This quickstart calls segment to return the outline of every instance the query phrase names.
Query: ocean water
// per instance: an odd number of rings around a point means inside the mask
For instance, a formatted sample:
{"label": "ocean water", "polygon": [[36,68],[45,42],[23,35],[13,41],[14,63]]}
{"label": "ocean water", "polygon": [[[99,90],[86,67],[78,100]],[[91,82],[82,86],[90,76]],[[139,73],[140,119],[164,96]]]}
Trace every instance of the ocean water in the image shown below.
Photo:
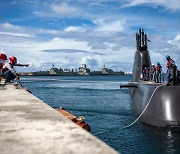
{"label": "ocean water", "polygon": [[127,89],[120,89],[120,85],[127,82],[131,80],[131,75],[118,75],[116,76],[67,76],[24,77],[20,80],[23,82],[24,81],[23,85],[31,90],[33,94],[45,102],[49,105],[54,108],[63,107],[69,111],[73,114],[77,116],[84,116],[87,122],[91,127],[91,133],[115,149],[123,154],[131,154],[135,153],[142,154],[149,154],[153,153],[162,154],[173,154],[180,153],[180,134],[173,133],[169,131],[163,131],[146,126],[139,122],[139,121],[129,128],[121,129],[123,127],[133,122],[136,118],[133,108],[131,100]]}

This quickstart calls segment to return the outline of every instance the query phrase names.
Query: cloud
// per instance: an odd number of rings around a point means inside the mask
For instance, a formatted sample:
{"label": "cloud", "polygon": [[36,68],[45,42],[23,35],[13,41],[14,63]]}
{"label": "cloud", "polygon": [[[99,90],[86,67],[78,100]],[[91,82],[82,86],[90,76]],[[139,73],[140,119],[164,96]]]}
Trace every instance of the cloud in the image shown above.
{"label": "cloud", "polygon": [[85,41],[76,41],[75,39],[61,38],[58,37],[54,38],[48,41],[49,42],[43,42],[45,43],[41,44],[41,50],[45,50],[49,49],[53,50],[60,49],[69,49],[80,50],[91,51],[91,48],[89,47],[87,42]]}
{"label": "cloud", "polygon": [[50,4],[49,3],[45,6],[43,6],[48,8],[44,9],[44,11],[36,11],[32,12],[37,16],[44,17],[50,17],[63,18],[67,17],[69,18],[74,17],[78,17],[82,15],[83,13],[83,9],[79,7],[73,6],[68,5],[68,4],[64,2],[59,4],[58,3]]}
{"label": "cloud", "polygon": [[35,37],[39,35],[39,34],[43,34],[44,36],[44,34],[55,35],[59,35],[60,33],[60,31],[56,30],[47,29],[39,28],[31,28],[20,26],[15,25],[8,23],[3,23],[1,24],[0,25],[0,34],[7,35],[15,36],[28,37]]}
{"label": "cloud", "polygon": [[173,45],[177,47],[179,50],[180,48],[180,34],[177,34],[174,38],[173,40],[169,40],[168,43]]}
{"label": "cloud", "polygon": [[125,24],[126,24],[125,20],[115,20],[115,21],[111,19],[112,20],[102,19],[97,19],[99,20],[94,20],[94,22],[97,26],[96,31],[112,32],[120,32],[124,31]]}
{"label": "cloud", "polygon": [[20,37],[33,37],[33,35],[23,33],[19,33],[5,32],[0,32],[0,34],[4,35],[8,35]]}
{"label": "cloud", "polygon": [[6,23],[1,24],[1,28],[6,29],[10,30],[9,29],[16,31],[16,30],[21,31],[23,31],[25,29],[20,26],[13,25],[9,23],[6,22]]}
{"label": "cloud", "polygon": [[7,23],[4,23],[0,24],[0,34],[5,35],[17,36],[26,37],[33,37],[33,34],[29,33],[30,34],[26,33],[26,28],[25,28],[21,26],[13,25],[9,23],[5,22]]}
{"label": "cloud", "polygon": [[[87,66],[94,70],[100,69],[103,65],[112,61],[117,63],[117,65],[113,64],[114,68],[118,68],[118,62],[123,60],[125,62],[129,55],[131,49],[127,48],[123,48],[123,43],[127,43],[127,40],[130,41],[129,36],[122,33],[111,33],[110,31],[106,32],[100,31],[97,34],[97,31],[92,29],[91,30],[87,28],[87,30],[83,32],[75,31],[61,31],[45,29],[22,27],[19,26],[16,35],[11,35],[8,33],[14,25],[10,24],[7,29],[6,27],[7,32],[4,32],[4,34],[0,36],[1,45],[0,49],[6,51],[8,56],[13,55],[17,56],[19,62],[24,63],[29,63],[30,65],[29,70],[47,70],[48,64],[50,68],[53,63],[58,67],[67,68],[78,68],[81,64],[87,62]],[[37,37],[40,34],[49,34],[55,37],[45,38]],[[22,35],[17,36],[18,32],[20,34],[32,34],[36,37],[27,37],[26,38]],[[123,55],[120,54],[123,52]]]}
{"label": "cloud", "polygon": [[[149,45],[149,49],[152,55],[152,60],[156,62],[159,58],[160,62],[164,60],[164,55],[170,53],[174,56],[178,57],[179,41],[179,35],[176,36],[178,28],[175,29],[173,26],[178,24],[178,15],[173,12],[169,13],[168,10],[177,10],[179,6],[178,2],[174,0],[170,2],[159,0],[145,0],[147,1],[139,0],[96,0],[86,1],[82,0],[72,1],[54,1],[46,0],[45,2],[37,1],[30,4],[28,8],[37,16],[33,16],[22,22],[22,18],[18,16],[18,20],[16,19],[11,20],[8,18],[0,21],[6,23],[0,24],[0,39],[1,43],[0,50],[5,50],[8,55],[16,55],[19,61],[24,63],[27,62],[31,64],[30,67],[33,69],[45,69],[53,63],[62,68],[79,67],[83,62],[95,69],[100,68],[105,64],[115,69],[125,68],[126,65],[130,66],[133,62],[134,58],[134,53],[136,49],[135,40],[135,34],[139,27],[143,27],[148,32],[148,36],[152,42]],[[163,7],[167,9],[166,16],[157,12],[159,6]],[[153,12],[152,9],[148,10],[149,7],[145,7],[144,13],[140,14],[140,12],[144,10],[139,10],[139,5],[154,7]],[[20,12],[18,13],[23,15],[23,19],[28,14]],[[17,26],[19,25],[29,25],[27,26]],[[18,25],[13,25],[14,22]],[[134,6],[133,9],[129,7]],[[123,4],[124,8],[121,7]]]}
{"label": "cloud", "polygon": [[[24,37],[15,35],[11,36],[4,34],[0,36],[0,40],[3,47],[0,47],[1,50],[5,50],[8,55],[14,55],[18,57],[19,62],[26,63],[30,63],[30,67],[27,69],[34,70],[46,70],[50,68],[52,63],[56,64],[56,67],[67,68],[78,68],[82,63],[86,63],[88,67],[93,70],[97,70],[102,68],[104,64],[107,64],[107,67],[111,67],[116,70],[121,70],[127,69],[127,71],[131,71],[130,64],[128,63],[133,63],[134,58],[135,46],[135,35],[127,34],[123,32],[99,31],[98,30],[98,34],[96,29],[92,30],[87,29],[86,31],[62,31],[43,29],[36,29],[21,27],[19,25],[17,32],[20,34],[33,34],[36,36],[44,33],[56,36],[48,39],[43,39],[36,37],[28,38],[24,39]],[[151,34],[150,39],[153,40],[151,44],[149,49],[152,55],[152,61],[156,62],[157,61],[163,62],[164,53],[165,54],[172,49],[176,56],[177,50],[172,43],[176,43],[178,46],[179,34],[172,40],[167,44],[168,40],[161,36],[155,36]],[[17,26],[9,24],[6,28],[6,30],[11,30],[11,27]],[[166,51],[165,48],[169,48]],[[158,57],[160,58],[153,58]]]}
{"label": "cloud", "polygon": [[42,50],[43,52],[56,53],[67,53],[65,54],[70,53],[68,54],[73,53],[82,53],[87,54],[100,55],[104,55],[106,54],[91,51],[78,50],[72,49],[57,49],[53,50],[49,49],[51,50]]}
{"label": "cloud", "polygon": [[124,0],[125,4],[124,3],[122,7],[129,7],[143,5],[148,5],[153,7],[156,6],[160,6],[165,8],[169,10],[180,10],[180,1],[178,0],[170,0],[172,1],[166,0]]}
{"label": "cloud", "polygon": [[163,67],[163,71],[166,72],[166,61],[165,57],[167,54],[171,56],[175,61],[176,64],[179,68],[180,64],[180,63],[178,59],[180,59],[179,51],[180,49],[180,36],[179,34],[175,36],[174,37],[174,38],[170,40],[168,39],[170,38],[157,35],[153,35],[151,34],[150,38],[152,41],[148,46],[151,57],[152,63],[157,64],[155,63],[159,62],[161,63]]}
{"label": "cloud", "polygon": [[63,17],[71,17],[78,16],[82,13],[82,9],[77,7],[71,6],[70,6],[66,3],[62,3],[58,5],[57,4],[55,5],[56,4],[51,5],[51,8],[58,16]]}
{"label": "cloud", "polygon": [[97,69],[98,65],[98,60],[93,57],[92,57],[88,55],[89,56],[82,57],[79,63],[81,65],[82,64],[86,64],[88,68]]}
{"label": "cloud", "polygon": [[67,27],[63,30],[66,32],[85,32],[87,30],[83,27],[77,26],[76,27],[74,26],[71,26]]}
{"label": "cloud", "polygon": [[174,40],[176,41],[180,41],[180,34],[178,34],[175,38]]}

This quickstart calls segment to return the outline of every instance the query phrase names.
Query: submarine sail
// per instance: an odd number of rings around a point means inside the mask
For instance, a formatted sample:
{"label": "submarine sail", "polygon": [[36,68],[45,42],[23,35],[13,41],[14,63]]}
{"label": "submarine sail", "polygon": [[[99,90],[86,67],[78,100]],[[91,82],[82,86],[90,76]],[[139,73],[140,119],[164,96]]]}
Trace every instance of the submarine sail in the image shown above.
{"label": "submarine sail", "polygon": [[143,79],[143,77],[142,70],[146,67],[150,67],[151,65],[151,60],[149,52],[147,49],[147,36],[148,35],[144,34],[143,28],[142,31],[140,28],[139,33],[140,34],[136,33],[136,37],[137,51],[135,53],[134,65],[133,70],[133,77],[132,81],[134,82],[138,82],[138,81]]}

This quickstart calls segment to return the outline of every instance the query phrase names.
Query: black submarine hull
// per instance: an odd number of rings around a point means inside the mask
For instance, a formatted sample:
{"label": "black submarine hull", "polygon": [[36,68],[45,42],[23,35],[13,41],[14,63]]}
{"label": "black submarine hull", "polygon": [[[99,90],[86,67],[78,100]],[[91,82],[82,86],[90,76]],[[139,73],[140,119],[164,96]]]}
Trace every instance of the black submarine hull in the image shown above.
{"label": "black submarine hull", "polygon": [[[153,126],[162,127],[160,128],[174,129],[177,131],[178,128],[180,132],[180,87],[178,86],[166,86],[162,84],[157,84],[139,83],[138,87],[136,88],[130,88],[129,90],[133,104],[133,106],[137,116],[138,116],[144,111],[140,119],[140,121],[146,124]],[[144,109],[147,107],[146,111]]]}
{"label": "black submarine hull", "polygon": [[135,53],[134,64],[133,68],[132,81],[127,86],[128,89],[131,97],[134,110],[140,121],[146,124],[160,128],[165,128],[177,131],[180,131],[180,83],[175,85],[176,84],[166,86],[166,84],[164,83],[156,83],[153,81],[144,81],[143,74],[143,70],[146,68],[150,68],[152,64],[151,65],[151,60],[149,52],[147,49],[147,36],[144,32],[144,31],[140,29],[138,34],[137,32],[136,35],[137,50]]}

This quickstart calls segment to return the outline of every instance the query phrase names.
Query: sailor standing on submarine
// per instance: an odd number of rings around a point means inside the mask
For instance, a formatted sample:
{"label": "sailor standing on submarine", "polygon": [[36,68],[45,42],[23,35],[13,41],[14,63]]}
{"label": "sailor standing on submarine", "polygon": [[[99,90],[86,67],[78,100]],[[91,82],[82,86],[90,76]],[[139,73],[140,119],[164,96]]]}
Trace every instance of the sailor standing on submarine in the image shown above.
{"label": "sailor standing on submarine", "polygon": [[173,74],[173,67],[176,66],[174,60],[172,59],[171,58],[169,55],[166,55],[167,63],[166,65],[167,69],[167,85],[170,84],[171,80],[172,82]]}
{"label": "sailor standing on submarine", "polygon": [[157,61],[156,72],[156,78],[155,82],[160,83],[161,83],[161,77],[162,67],[160,63],[158,62]]}

